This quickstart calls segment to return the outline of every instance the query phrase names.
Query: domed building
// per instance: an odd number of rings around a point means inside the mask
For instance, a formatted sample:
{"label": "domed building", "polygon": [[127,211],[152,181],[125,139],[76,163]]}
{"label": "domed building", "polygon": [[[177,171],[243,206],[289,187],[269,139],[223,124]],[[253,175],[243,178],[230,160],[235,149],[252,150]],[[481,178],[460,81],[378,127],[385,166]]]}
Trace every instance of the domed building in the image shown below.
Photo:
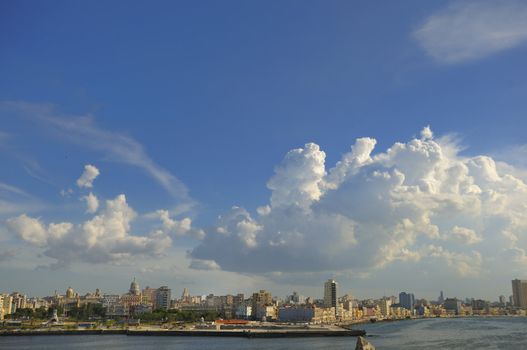
{"label": "domed building", "polygon": [[66,292],[66,298],[75,298],[76,296],[76,294],[72,287],[71,286],[69,287],[68,288]]}
{"label": "domed building", "polygon": [[129,294],[134,295],[140,295],[141,293],[139,285],[134,276],[134,278],[130,286],[129,293]]}
{"label": "domed building", "polygon": [[121,296],[120,299],[121,303],[128,309],[132,309],[136,306],[141,304],[142,302],[143,296],[142,294],[138,283],[134,276],[134,278],[130,286],[129,292],[128,293]]}

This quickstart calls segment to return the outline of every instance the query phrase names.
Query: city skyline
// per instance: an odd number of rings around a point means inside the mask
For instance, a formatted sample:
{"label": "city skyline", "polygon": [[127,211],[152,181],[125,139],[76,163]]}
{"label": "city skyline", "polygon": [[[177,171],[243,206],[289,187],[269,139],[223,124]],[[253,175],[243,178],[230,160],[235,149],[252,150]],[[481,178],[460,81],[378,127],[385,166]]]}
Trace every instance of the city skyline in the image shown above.
{"label": "city skyline", "polygon": [[[436,296],[427,297],[418,295],[417,297],[412,293],[408,293],[408,291],[400,291],[392,290],[382,295],[356,295],[350,290],[342,290],[338,287],[339,283],[333,279],[323,281],[323,286],[318,286],[319,293],[308,295],[301,290],[292,290],[281,295],[263,286],[258,287],[256,290],[265,290],[270,292],[274,298],[278,298],[279,300],[286,301],[293,296],[300,300],[304,300],[307,298],[313,298],[319,301],[326,307],[335,307],[336,300],[344,297],[353,296],[354,299],[361,300],[377,300],[385,298],[393,298],[397,297],[402,305],[412,304],[417,300],[422,299],[433,302],[443,303],[445,299],[452,298],[461,300],[478,299],[471,295],[460,295],[448,294],[445,296],[443,290],[438,291]],[[211,295],[219,296],[223,294],[210,290],[203,293],[191,293],[190,288],[183,286],[174,287],[169,283],[165,283],[156,288],[149,284],[142,284],[134,276],[127,293],[136,294],[143,291],[151,289],[168,288],[175,291],[173,295],[177,301],[180,288],[182,297],[181,298],[195,296],[205,297]],[[102,294],[112,295],[119,294],[126,290],[125,286],[121,286],[120,290],[104,290],[96,286],[88,290],[80,290],[69,285],[60,289],[56,289],[49,293],[40,295],[32,295],[22,290],[17,290],[10,288],[0,289],[0,294],[18,293],[25,295],[29,298],[35,298],[48,297],[57,293],[60,294],[64,289],[68,293],[69,290],[73,290],[79,295],[91,295],[95,290]],[[514,303],[524,308],[524,303],[514,299],[514,295],[527,294],[527,288],[521,287],[515,287],[515,283],[520,283],[527,284],[527,280],[522,280],[514,279],[512,282],[512,289],[503,293],[507,294],[506,301],[515,300]],[[233,290],[222,295],[235,295],[239,294],[250,295],[255,291],[249,290]],[[493,298],[484,299],[493,302],[502,302],[501,298],[505,295],[498,295]],[[404,295],[404,299],[400,298]]]}
{"label": "city skyline", "polygon": [[20,4],[12,1],[0,12],[0,76],[0,293],[14,290],[39,296],[66,285],[88,293],[95,285],[102,290],[118,292],[134,276],[145,285],[184,287],[199,294],[251,293],[264,288],[282,296],[296,290],[312,296],[323,296],[320,285],[329,279],[338,281],[338,289],[359,296],[397,294],[402,291],[433,299],[441,289],[447,296],[472,297],[491,300],[510,293],[510,280],[527,278],[527,193],[526,86],[521,75],[527,52],[527,4],[520,1],[383,2],[383,6],[344,2],[273,3],[234,1],[201,3],[161,1],[156,4],[111,2],[104,11],[89,1]]}

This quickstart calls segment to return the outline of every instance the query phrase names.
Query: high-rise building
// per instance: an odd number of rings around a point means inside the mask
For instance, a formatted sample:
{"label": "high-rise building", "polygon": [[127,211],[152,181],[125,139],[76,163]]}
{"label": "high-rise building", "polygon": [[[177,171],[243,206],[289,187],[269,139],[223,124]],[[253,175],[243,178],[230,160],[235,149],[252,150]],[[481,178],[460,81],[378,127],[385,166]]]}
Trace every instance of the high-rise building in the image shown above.
{"label": "high-rise building", "polygon": [[522,280],[516,279],[512,281],[513,302],[513,306],[521,308],[527,308],[527,280]]}
{"label": "high-rise building", "polygon": [[462,305],[461,301],[456,298],[446,298],[444,302],[444,307],[447,312],[453,313],[457,315],[460,315],[462,311]]}
{"label": "high-rise building", "polygon": [[305,296],[304,296],[300,294],[295,291],[293,291],[293,294],[286,297],[286,303],[293,304],[297,304],[297,305],[301,304],[305,304],[305,300],[306,300]]}
{"label": "high-rise building", "polygon": [[335,314],[337,314],[337,306],[338,308],[337,301],[337,288],[338,286],[336,281],[331,279],[329,279],[325,282],[324,287],[324,306],[327,307],[334,307],[335,309]]}
{"label": "high-rise building", "polygon": [[400,305],[408,310],[413,310],[415,303],[415,298],[413,293],[411,293],[401,292],[399,295],[399,303]]}
{"label": "high-rise building", "polygon": [[257,293],[253,293],[252,298],[252,314],[251,316],[256,319],[258,314],[260,310],[264,309],[268,306],[272,305],[273,303],[272,298],[272,294],[269,292],[265,290],[261,290]]}
{"label": "high-rise building", "polygon": [[157,289],[155,295],[156,299],[155,300],[155,309],[160,309],[167,310],[170,308],[171,298],[171,289],[166,286],[162,286]]}
{"label": "high-rise building", "polygon": [[440,291],[440,295],[438,299],[438,303],[441,304],[443,304],[445,300],[443,293],[443,291]]}
{"label": "high-rise building", "polygon": [[143,302],[144,302],[151,305],[155,308],[156,297],[156,293],[157,289],[156,288],[152,288],[148,286],[142,290]]}
{"label": "high-rise building", "polygon": [[190,294],[188,288],[185,287],[183,290],[181,298],[183,300],[188,300],[190,298]]}
{"label": "high-rise building", "polygon": [[390,310],[392,303],[390,298],[383,297],[379,302],[378,304],[381,314],[385,317],[389,317],[390,315]]}
{"label": "high-rise building", "polygon": [[499,303],[502,305],[500,306],[505,306],[506,302],[506,299],[504,295],[500,295],[499,298]]}

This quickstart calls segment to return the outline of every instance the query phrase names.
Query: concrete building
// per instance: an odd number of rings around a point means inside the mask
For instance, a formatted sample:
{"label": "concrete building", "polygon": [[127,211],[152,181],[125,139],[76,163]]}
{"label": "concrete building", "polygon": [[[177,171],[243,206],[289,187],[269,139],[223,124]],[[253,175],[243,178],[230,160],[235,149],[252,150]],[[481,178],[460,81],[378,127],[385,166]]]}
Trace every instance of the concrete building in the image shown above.
{"label": "concrete building", "polygon": [[324,307],[329,308],[334,308],[336,316],[338,313],[338,304],[337,298],[338,286],[336,281],[331,279],[329,279],[325,282],[324,287]]}
{"label": "concrete building", "polygon": [[237,306],[235,312],[235,317],[241,319],[248,319],[251,317],[252,313],[252,306],[248,305],[241,304]]}
{"label": "concrete building", "polygon": [[5,294],[3,295],[2,296],[2,307],[4,316],[13,313],[13,298],[11,295]]}
{"label": "concrete building", "polygon": [[525,308],[527,308],[527,280],[522,280],[516,279],[512,281],[513,302],[513,306],[524,309]]}
{"label": "concrete building", "polygon": [[399,304],[404,308],[408,310],[413,310],[415,305],[415,297],[413,293],[400,292],[399,297]]}
{"label": "concrete building", "polygon": [[461,301],[456,298],[446,298],[444,302],[444,308],[447,312],[449,314],[461,315],[462,313],[462,305]]}
{"label": "concrete building", "polygon": [[390,316],[391,307],[392,303],[391,299],[387,298],[384,298],[379,301],[379,307],[381,315],[385,318]]}
{"label": "concrete building", "polygon": [[254,319],[258,319],[257,315],[259,311],[257,310],[261,310],[265,307],[268,306],[273,305],[272,295],[271,293],[266,291],[267,290],[260,290],[259,292],[255,293],[253,293],[251,302],[252,310],[252,316]]}
{"label": "concrete building", "polygon": [[142,290],[143,300],[146,304],[150,304],[150,305],[154,306],[155,302],[155,297],[157,289],[155,288],[151,288],[148,286]]}
{"label": "concrete building", "polygon": [[301,295],[295,291],[294,290],[293,294],[286,297],[286,303],[291,304],[297,304],[295,305],[305,304],[306,302],[306,297],[302,295]]}
{"label": "concrete building", "polygon": [[311,304],[309,305],[305,305],[291,306],[281,307],[278,311],[278,320],[281,322],[305,322],[321,324],[326,323],[334,323],[336,320],[335,312],[334,308],[317,307],[317,306]]}
{"label": "concrete building", "polygon": [[171,302],[171,289],[166,286],[161,286],[163,287],[158,288],[155,295],[156,296],[155,303],[155,309],[160,309],[167,310],[170,308]]}
{"label": "concrete building", "polygon": [[277,318],[277,307],[274,305],[267,305],[265,306],[258,306],[255,313],[255,319],[258,320],[265,321],[269,321],[276,320]]}

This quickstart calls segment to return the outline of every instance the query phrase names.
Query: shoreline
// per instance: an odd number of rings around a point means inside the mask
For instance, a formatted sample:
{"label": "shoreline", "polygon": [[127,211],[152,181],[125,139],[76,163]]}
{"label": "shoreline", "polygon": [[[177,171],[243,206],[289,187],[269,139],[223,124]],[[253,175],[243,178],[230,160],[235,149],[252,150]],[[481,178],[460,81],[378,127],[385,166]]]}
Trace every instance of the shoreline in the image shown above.
{"label": "shoreline", "polygon": [[0,332],[0,336],[28,336],[87,335],[116,335],[139,336],[179,336],[218,337],[232,337],[255,338],[281,338],[304,337],[354,337],[367,335],[364,330],[348,330],[344,329],[340,330],[243,330],[113,330],[93,329],[91,330],[32,330],[8,331]]}

